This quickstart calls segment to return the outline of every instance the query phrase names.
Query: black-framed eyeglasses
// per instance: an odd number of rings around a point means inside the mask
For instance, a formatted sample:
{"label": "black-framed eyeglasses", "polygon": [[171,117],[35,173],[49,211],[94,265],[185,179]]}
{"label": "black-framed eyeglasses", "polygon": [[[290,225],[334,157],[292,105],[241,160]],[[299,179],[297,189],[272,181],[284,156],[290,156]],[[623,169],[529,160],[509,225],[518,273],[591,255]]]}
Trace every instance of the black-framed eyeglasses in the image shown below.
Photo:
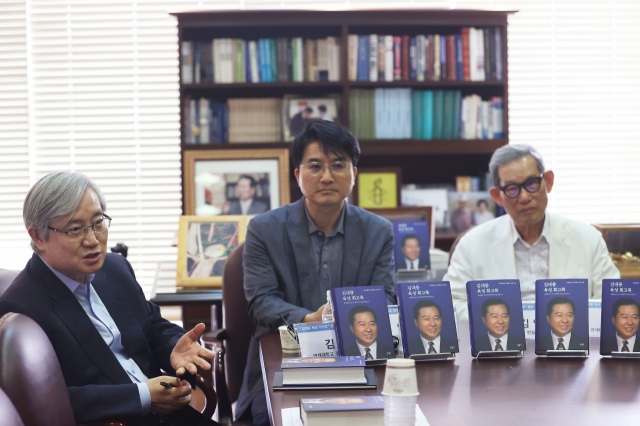
{"label": "black-framed eyeglasses", "polygon": [[74,240],[84,238],[88,234],[89,228],[96,234],[103,233],[107,231],[110,225],[112,218],[105,214],[104,213],[103,217],[97,220],[90,225],[86,226],[75,226],[67,230],[62,230],[58,229],[48,226],[48,229],[56,232],[64,234],[68,237]]}
{"label": "black-framed eyeglasses", "polygon": [[540,189],[542,180],[544,176],[544,173],[542,173],[537,177],[533,177],[529,178],[520,184],[510,184],[503,187],[498,188],[504,193],[507,198],[513,199],[518,197],[521,192],[521,188],[524,188],[527,192],[532,193],[536,193]]}
{"label": "black-framed eyeglasses", "polygon": [[327,166],[328,166],[332,175],[337,176],[343,176],[347,174],[350,170],[351,163],[346,161],[334,161],[328,164],[321,163],[321,162],[312,161],[305,164],[301,164],[300,167],[304,167],[309,175],[316,176],[322,174]]}

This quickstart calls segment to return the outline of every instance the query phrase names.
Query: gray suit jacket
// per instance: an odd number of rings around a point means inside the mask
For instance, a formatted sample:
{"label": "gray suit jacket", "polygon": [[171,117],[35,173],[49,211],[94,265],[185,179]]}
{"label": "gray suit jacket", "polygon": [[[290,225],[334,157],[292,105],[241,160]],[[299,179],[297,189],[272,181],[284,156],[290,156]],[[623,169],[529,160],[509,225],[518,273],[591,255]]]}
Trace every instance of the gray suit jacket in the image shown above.
{"label": "gray suit jacket", "polygon": [[[263,388],[259,358],[258,341],[263,335],[283,324],[280,314],[291,324],[302,322],[304,316],[315,311],[326,302],[326,296],[320,288],[316,268],[312,263],[309,248],[311,244],[303,198],[296,202],[254,217],[249,224],[245,243],[243,263],[244,269],[244,288],[248,303],[249,314],[258,326],[250,345],[246,370],[236,410],[236,419],[242,415],[252,400]],[[394,241],[392,226],[387,220],[357,207],[345,203],[344,236],[344,254],[340,287],[381,285],[385,287],[389,304],[395,303],[393,275],[394,271],[393,251]]]}

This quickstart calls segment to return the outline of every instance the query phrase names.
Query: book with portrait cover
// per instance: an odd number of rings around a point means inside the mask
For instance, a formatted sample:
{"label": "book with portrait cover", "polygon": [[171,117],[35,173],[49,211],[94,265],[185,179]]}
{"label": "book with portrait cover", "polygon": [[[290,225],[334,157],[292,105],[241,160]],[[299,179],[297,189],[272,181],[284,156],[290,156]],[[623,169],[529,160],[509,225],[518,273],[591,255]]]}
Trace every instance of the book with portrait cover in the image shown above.
{"label": "book with portrait cover", "polygon": [[358,286],[356,287],[339,287],[331,290],[331,298],[333,302],[337,344],[339,353],[344,356],[364,356],[366,360],[377,359],[386,359],[395,357],[395,353],[388,311],[385,291],[383,286]]}
{"label": "book with portrait cover", "polygon": [[602,299],[600,341],[600,354],[605,355],[610,355],[614,352],[631,353],[640,351],[640,339],[638,332],[640,321],[640,279],[603,279],[602,286]]}
{"label": "book with portrait cover", "polygon": [[519,280],[479,280],[467,282],[467,289],[469,316],[469,324],[472,356],[477,356],[478,352],[509,351],[513,350],[522,351],[526,350],[522,304]]}
{"label": "book with portrait cover", "polygon": [[459,353],[459,348],[450,285],[449,281],[439,281],[435,282],[423,282],[399,283],[396,287],[396,293],[398,297],[400,314],[400,324],[404,356],[443,353]]}
{"label": "book with portrait cover", "polygon": [[395,241],[394,254],[396,262],[395,270],[410,270],[421,269],[430,270],[430,264],[429,249],[430,245],[429,224],[425,221],[418,221],[416,222],[394,222],[393,225]]}
{"label": "book with portrait cover", "polygon": [[544,279],[536,281],[536,337],[535,352],[539,355],[545,355],[548,350],[589,350],[588,292],[588,279]]}
{"label": "book with portrait cover", "polygon": [[384,426],[384,397],[380,396],[357,396],[339,396],[320,398],[304,398],[300,399],[300,412],[302,421],[305,426],[349,426],[356,424],[379,426]]}

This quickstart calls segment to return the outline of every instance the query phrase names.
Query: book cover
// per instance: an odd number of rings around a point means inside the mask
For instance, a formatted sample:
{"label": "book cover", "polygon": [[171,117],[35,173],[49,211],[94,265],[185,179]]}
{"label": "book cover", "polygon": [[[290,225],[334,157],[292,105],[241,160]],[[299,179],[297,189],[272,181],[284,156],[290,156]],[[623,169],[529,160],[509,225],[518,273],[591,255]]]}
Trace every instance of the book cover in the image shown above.
{"label": "book cover", "polygon": [[602,297],[600,343],[600,354],[609,356],[613,352],[640,352],[640,339],[637,334],[640,322],[640,279],[603,279],[602,286]]}
{"label": "book cover", "polygon": [[426,61],[427,55],[427,40],[426,36],[422,35],[418,35],[416,38],[416,49],[417,77],[417,81],[425,81],[427,73]]}
{"label": "book cover", "polygon": [[422,98],[423,96],[421,91],[413,90],[411,94],[411,110],[412,130],[411,135],[412,139],[421,139],[423,133],[423,129],[422,129],[424,121],[422,117]]}
{"label": "book cover", "polygon": [[492,70],[491,51],[490,49],[491,45],[491,28],[485,28],[481,31],[483,31],[483,40],[484,58],[484,62],[485,80],[492,80]]}
{"label": "book cover", "polygon": [[426,78],[429,80],[436,80],[435,75],[435,35],[428,35],[427,38],[427,73]]}
{"label": "book cover", "polygon": [[519,280],[480,280],[478,281],[469,281],[466,286],[468,301],[470,337],[472,355],[476,357],[479,352],[515,350],[524,351],[526,347],[520,284]]}
{"label": "book cover", "polygon": [[495,56],[496,80],[503,80],[503,60],[502,31],[502,27],[496,27],[494,32],[495,44]]}
{"label": "book cover", "polygon": [[328,368],[353,367],[365,367],[365,361],[363,356],[332,356],[330,357],[297,357],[283,358],[281,366],[282,369],[289,369],[294,368],[298,369],[311,368],[319,368],[323,369]]}
{"label": "book cover", "polygon": [[300,415],[304,426],[350,426],[355,424],[371,426],[384,426],[384,397],[380,396],[363,396],[351,395],[349,396],[339,396],[320,398],[302,398],[300,401]]}
{"label": "book cover", "polygon": [[395,357],[395,353],[388,311],[385,291],[383,286],[360,286],[356,287],[343,287],[331,289],[331,296],[334,309],[334,314],[339,353],[344,356],[363,356],[367,359],[385,359]]}
{"label": "book cover", "polygon": [[371,34],[369,37],[369,79],[367,80],[374,82],[378,81],[378,59],[379,55],[378,46],[379,40],[377,34]]}
{"label": "book cover", "polygon": [[369,81],[369,54],[370,56],[369,47],[369,35],[358,35],[358,49],[357,72],[357,81]]}
{"label": "book cover", "polygon": [[194,74],[193,78],[195,84],[200,84],[201,82],[202,54],[202,43],[198,42],[194,42],[194,71],[193,69]]}
{"label": "book cover", "polygon": [[456,72],[456,80],[460,81],[464,81],[463,68],[463,57],[462,36],[459,34],[455,36],[455,50]]}
{"label": "book cover", "polygon": [[384,39],[385,57],[384,61],[385,73],[384,81],[390,82],[394,80],[394,63],[395,65],[394,56],[394,37],[390,35],[386,35]]}
{"label": "book cover", "polygon": [[424,91],[422,99],[422,110],[423,118],[424,122],[422,127],[423,131],[422,139],[429,140],[433,139],[433,132],[434,110],[434,91]]}
{"label": "book cover", "polygon": [[443,35],[439,35],[440,45],[440,80],[444,80],[448,79],[447,60],[447,36]]}
{"label": "book cover", "polygon": [[418,81],[418,60],[417,45],[417,41],[416,37],[411,37],[409,40],[409,76],[411,81]]}
{"label": "book cover", "polygon": [[270,63],[269,61],[270,67],[269,74],[270,78],[269,81],[272,82],[278,81],[278,61],[277,52],[276,39],[268,39],[268,46],[270,57]]}
{"label": "book cover", "polygon": [[446,35],[446,53],[447,75],[447,80],[457,80],[456,65],[456,50],[455,35]]}
{"label": "book cover", "polygon": [[434,110],[433,117],[433,139],[444,139],[444,114],[445,110],[444,99],[444,91],[440,90],[435,90],[437,91],[433,91],[433,112]]}
{"label": "book cover", "polygon": [[409,81],[410,68],[409,45],[409,36],[404,34],[401,38],[401,79],[404,81]]}
{"label": "book cover", "polygon": [[277,81],[282,82],[287,82],[287,38],[278,38],[275,40],[276,44],[276,56],[277,60],[276,64],[277,74]]}
{"label": "book cover", "polygon": [[402,38],[399,36],[393,36],[393,55],[394,59],[393,66],[393,71],[394,81],[400,81],[402,78]]}
{"label": "book cover", "polygon": [[456,139],[460,139],[461,119],[461,113],[462,95],[461,91],[458,90],[453,92],[454,94],[453,107],[453,133],[451,134],[451,138]]}
{"label": "book cover", "polygon": [[588,279],[545,279],[536,281],[535,285],[536,291],[536,354],[545,354],[547,350],[589,350],[588,294]]}
{"label": "book cover", "polygon": [[453,91],[448,90],[443,93],[444,101],[443,100],[444,105],[443,117],[442,138],[444,139],[453,139],[454,112],[455,108],[454,103],[454,95]]}
{"label": "book cover", "polygon": [[466,81],[471,81],[470,62],[470,49],[469,28],[461,28],[462,52],[462,61],[463,79]]}
{"label": "book cover", "polygon": [[424,282],[402,283],[397,284],[396,291],[399,303],[400,321],[403,348],[405,357],[412,355],[442,353],[459,353],[456,324],[449,281],[438,281],[436,282]]}
{"label": "book cover", "polygon": [[193,42],[187,41],[183,41],[181,44],[181,76],[183,84],[193,84]]}
{"label": "book cover", "polygon": [[347,75],[349,81],[357,81],[357,73],[358,51],[358,35],[353,34],[349,34],[347,40],[348,44],[347,48],[348,52],[348,62]]}
{"label": "book cover", "polygon": [[382,35],[378,35],[378,81],[385,81],[385,37],[387,36]]}
{"label": "book cover", "polygon": [[395,242],[394,253],[396,271],[402,269],[414,270],[417,269],[430,269],[429,247],[430,242],[429,225],[427,221],[419,221],[415,222],[394,222],[393,225]]}

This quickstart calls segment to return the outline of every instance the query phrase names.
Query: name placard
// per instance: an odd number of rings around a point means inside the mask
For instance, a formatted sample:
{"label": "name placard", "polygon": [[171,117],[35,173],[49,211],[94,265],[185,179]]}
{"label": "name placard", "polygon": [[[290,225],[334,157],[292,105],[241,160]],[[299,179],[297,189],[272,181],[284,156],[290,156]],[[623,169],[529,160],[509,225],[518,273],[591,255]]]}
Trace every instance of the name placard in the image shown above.
{"label": "name placard", "polygon": [[338,356],[335,334],[335,327],[333,322],[327,322],[325,323],[313,323],[295,324],[294,327],[297,334],[302,357],[327,357]]}

